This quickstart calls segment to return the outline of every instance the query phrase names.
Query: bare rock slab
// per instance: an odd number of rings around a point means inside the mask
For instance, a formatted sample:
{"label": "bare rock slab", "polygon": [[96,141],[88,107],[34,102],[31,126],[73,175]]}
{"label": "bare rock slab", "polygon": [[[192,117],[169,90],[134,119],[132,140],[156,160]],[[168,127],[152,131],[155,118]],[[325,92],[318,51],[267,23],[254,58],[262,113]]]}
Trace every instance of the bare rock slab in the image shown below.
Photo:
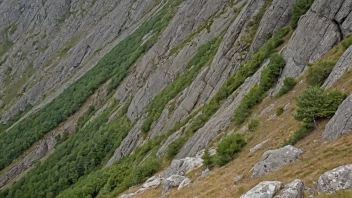
{"label": "bare rock slab", "polygon": [[352,132],[352,95],[350,95],[340,106],[333,117],[328,123],[325,128],[325,130],[322,135],[322,139],[326,141],[330,141],[335,140],[344,135],[350,132]]}
{"label": "bare rock slab", "polygon": [[281,182],[277,181],[266,181],[262,182],[257,185],[245,194],[240,197],[242,198],[273,198],[278,191],[280,190],[282,185]]}
{"label": "bare rock slab", "polygon": [[187,179],[186,177],[178,175],[173,175],[169,177],[164,180],[163,184],[163,188],[162,193],[163,195],[169,191],[174,187],[178,187],[185,179]]}
{"label": "bare rock slab", "polygon": [[257,178],[261,176],[277,170],[289,163],[297,159],[303,152],[299,149],[290,145],[284,147],[279,149],[266,151],[263,155],[261,161],[256,164],[255,165],[253,169],[252,178]]}
{"label": "bare rock slab", "polygon": [[335,192],[339,190],[344,190],[352,188],[352,164],[348,164],[350,165],[341,166],[325,173],[319,177],[318,181],[318,185],[317,188],[319,193],[331,193]]}
{"label": "bare rock slab", "polygon": [[276,196],[276,198],[303,198],[304,196],[304,191],[305,187],[303,182],[300,180],[297,179],[292,182],[286,185],[285,188],[280,195]]}

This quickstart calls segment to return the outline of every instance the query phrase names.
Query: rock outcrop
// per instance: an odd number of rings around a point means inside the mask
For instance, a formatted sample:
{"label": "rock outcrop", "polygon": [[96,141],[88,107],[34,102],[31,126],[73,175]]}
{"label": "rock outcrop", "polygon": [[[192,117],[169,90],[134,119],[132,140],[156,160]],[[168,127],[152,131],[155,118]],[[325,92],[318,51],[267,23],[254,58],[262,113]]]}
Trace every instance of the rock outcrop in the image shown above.
{"label": "rock outcrop", "polygon": [[345,190],[351,188],[352,188],[352,164],[349,165],[341,166],[325,173],[319,177],[318,181],[318,185],[317,188],[319,193],[331,193],[335,192],[339,190]]}
{"label": "rock outcrop", "polygon": [[339,60],[333,69],[328,78],[324,83],[322,86],[323,89],[327,89],[331,87],[335,82],[343,76],[343,74],[344,74],[352,69],[352,47],[349,47],[340,58]]}
{"label": "rock outcrop", "polygon": [[274,94],[278,92],[282,85],[283,81],[286,77],[291,77],[295,78],[302,74],[307,68],[308,63],[314,63],[343,39],[352,34],[350,30],[352,25],[349,21],[352,15],[351,0],[339,0],[335,1],[321,0],[316,0],[313,4],[310,10],[300,19],[296,30],[282,53],[286,61],[286,65],[284,69],[278,85],[275,89]]}
{"label": "rock outcrop", "polygon": [[163,185],[162,194],[166,194],[169,191],[174,187],[180,186],[181,182],[182,183],[185,185],[190,183],[190,180],[186,177],[178,175],[172,175],[164,180]]}
{"label": "rock outcrop", "polygon": [[258,144],[257,145],[250,149],[250,154],[251,154],[263,148],[270,140],[266,140]]}
{"label": "rock outcrop", "polygon": [[170,176],[173,175],[180,175],[182,176],[193,170],[198,168],[202,166],[203,164],[203,160],[200,158],[196,158],[186,157],[188,158],[177,160],[177,159],[172,161],[172,162],[168,169],[165,171],[164,176],[165,178]]}
{"label": "rock outcrop", "polygon": [[270,198],[274,197],[277,192],[281,189],[281,182],[275,181],[265,181],[260,183],[254,187],[249,191],[245,194],[240,197],[242,198]]}
{"label": "rock outcrop", "polygon": [[286,185],[285,186],[284,190],[279,195],[274,198],[303,198],[304,196],[304,192],[305,188],[304,183],[300,180],[297,179],[292,182]]}
{"label": "rock outcrop", "polygon": [[352,132],[352,95],[350,95],[339,107],[332,119],[328,122],[322,135],[322,139],[326,141],[328,141],[335,140],[344,135],[350,132]]}
{"label": "rock outcrop", "polygon": [[297,159],[303,152],[299,149],[289,145],[282,148],[275,150],[270,150],[265,152],[262,157],[260,162],[257,163],[253,168],[252,178],[257,178],[261,176],[277,170],[289,163]]}

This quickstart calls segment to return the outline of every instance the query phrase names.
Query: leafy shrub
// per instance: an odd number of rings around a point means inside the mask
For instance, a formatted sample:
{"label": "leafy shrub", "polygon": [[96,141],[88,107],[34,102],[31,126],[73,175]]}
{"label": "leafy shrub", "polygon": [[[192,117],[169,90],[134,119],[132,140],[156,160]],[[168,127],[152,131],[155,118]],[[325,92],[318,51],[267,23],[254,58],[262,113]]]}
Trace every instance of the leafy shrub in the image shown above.
{"label": "leafy shrub", "polygon": [[284,67],[285,63],[283,57],[277,54],[273,54],[270,60],[270,62],[268,66],[264,68],[261,75],[261,79],[259,85],[252,88],[249,92],[243,99],[241,103],[237,109],[235,111],[233,118],[234,124],[238,125],[242,124],[245,120],[252,112],[253,107],[256,105],[265,98],[266,94],[266,93],[276,82],[280,74],[280,70]]}
{"label": "leafy shrub", "polygon": [[221,166],[225,165],[226,164],[230,161],[232,160],[235,155],[236,154],[241,151],[241,149],[245,146],[246,142],[243,135],[241,134],[231,134],[223,139],[218,146],[217,150],[216,159],[216,163]]}
{"label": "leafy shrub", "polygon": [[297,103],[298,109],[295,118],[300,121],[303,121],[307,123],[311,123],[317,119],[328,118],[334,115],[337,109],[344,99],[345,95],[338,91],[326,92],[318,87],[310,87],[297,98]]}
{"label": "leafy shrub", "polygon": [[255,118],[251,120],[250,121],[248,124],[248,128],[251,132],[252,131],[256,130],[259,125],[259,119]]}
{"label": "leafy shrub", "polygon": [[166,158],[170,160],[175,156],[177,155],[177,154],[186,142],[186,139],[182,137],[181,137],[169,144],[166,150]]}
{"label": "leafy shrub", "polygon": [[276,113],[277,116],[283,115],[281,114],[284,112],[284,108],[281,107],[277,108]]}
{"label": "leafy shrub", "polygon": [[292,90],[293,90],[297,83],[295,79],[290,77],[284,79],[284,84],[283,86],[277,94],[276,97],[280,97],[286,94]]}
{"label": "leafy shrub", "polygon": [[206,149],[204,153],[203,158],[202,156],[204,166],[209,167],[211,167],[213,165],[213,161],[212,157],[211,157],[208,149]]}
{"label": "leafy shrub", "polygon": [[328,77],[333,69],[336,63],[335,62],[323,61],[325,62],[320,62],[317,64],[313,66],[309,67],[307,79],[308,84],[311,86],[321,86]]}
{"label": "leafy shrub", "polygon": [[297,24],[301,16],[305,14],[310,8],[314,1],[315,0],[299,0],[294,4],[292,17],[290,22],[290,26],[293,30],[294,29],[297,27]]}
{"label": "leafy shrub", "polygon": [[294,145],[299,141],[303,139],[308,135],[314,130],[314,124],[310,123],[304,123],[289,139],[284,142],[283,146],[290,145]]}

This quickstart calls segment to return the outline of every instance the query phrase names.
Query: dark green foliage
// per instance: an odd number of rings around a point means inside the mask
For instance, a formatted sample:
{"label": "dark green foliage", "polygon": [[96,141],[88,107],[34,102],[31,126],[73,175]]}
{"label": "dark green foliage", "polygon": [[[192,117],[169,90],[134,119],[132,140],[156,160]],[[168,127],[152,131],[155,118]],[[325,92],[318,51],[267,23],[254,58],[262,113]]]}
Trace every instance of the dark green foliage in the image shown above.
{"label": "dark green foliage", "polygon": [[2,43],[0,45],[0,58],[13,46],[13,42],[7,39]]}
{"label": "dark green foliage", "polygon": [[283,86],[277,94],[276,97],[280,97],[288,93],[292,90],[293,90],[297,83],[295,79],[290,77],[284,79],[284,84]]}
{"label": "dark green foliage", "polygon": [[222,166],[226,164],[233,159],[233,158],[237,153],[241,151],[242,147],[244,147],[246,143],[246,142],[243,135],[241,134],[231,134],[223,139],[219,144],[217,148],[216,160],[216,164]]}
{"label": "dark green foliage", "polygon": [[314,130],[314,124],[310,123],[305,123],[287,140],[285,140],[284,144],[282,146],[290,145],[294,145],[299,141],[303,139],[308,135]]}
{"label": "dark green foliage", "polygon": [[347,50],[352,44],[352,36],[350,36],[348,37],[341,42],[344,49],[345,50]]}
{"label": "dark green foliage", "polygon": [[269,58],[271,54],[275,52],[275,48],[283,42],[282,38],[289,32],[289,28],[283,28],[278,30],[273,38],[266,42],[266,44],[257,52],[250,59],[247,64],[241,66],[241,67],[234,75],[230,76],[220,89],[211,100],[211,101],[202,108],[201,112],[202,112],[199,116],[195,118],[187,129],[187,133],[192,134],[202,127],[211,116],[219,109],[221,105],[234,91],[240,87],[245,80],[256,72],[265,59]]}
{"label": "dark green foliage", "polygon": [[345,95],[338,91],[326,92],[318,87],[309,87],[306,91],[301,94],[297,99],[297,104],[298,108],[297,113],[295,116],[296,120],[307,122],[305,123],[310,123],[318,119],[328,118],[334,115],[339,105],[341,104],[345,97]]}
{"label": "dark green foliage", "polygon": [[[98,87],[111,78],[119,79],[114,81],[114,87],[121,82],[123,78],[128,72],[130,67],[139,56],[150,47],[155,40],[150,40],[142,45],[144,36],[152,31],[157,33],[167,26],[172,17],[169,7],[166,6],[148,21],[143,24],[132,34],[115,47],[90,70],[76,82],[67,88],[62,94],[41,110],[23,120],[8,132],[0,134],[0,170],[9,164],[23,152],[40,139],[49,131],[56,127],[60,123],[64,121],[70,116],[80,109],[82,105],[89,96],[93,94]],[[169,3],[174,4],[175,2]]]}
{"label": "dark green foliage", "polygon": [[248,124],[248,128],[251,132],[252,131],[256,130],[259,125],[260,121],[259,123],[259,119],[255,118],[251,120],[250,121]]}
{"label": "dark green foliage", "polygon": [[243,99],[241,103],[237,109],[235,111],[233,118],[234,124],[238,125],[242,124],[245,120],[252,112],[253,107],[263,100],[266,96],[266,92],[275,84],[280,74],[281,69],[284,67],[285,63],[284,58],[277,54],[273,54],[267,67],[264,68],[261,75],[261,79],[259,85],[256,86],[252,88],[249,92]]}
{"label": "dark green foliage", "polygon": [[163,110],[170,100],[174,98],[183,90],[190,85],[199,73],[199,72],[205,65],[211,61],[215,54],[221,41],[219,38],[215,38],[206,44],[199,47],[198,51],[189,61],[186,66],[186,70],[183,75],[180,76],[174,80],[172,84],[167,87],[151,101],[147,108],[148,116],[146,120],[142,126],[142,131],[145,133],[149,132],[150,128],[154,121],[159,118]]}
{"label": "dark green foliage", "polygon": [[179,138],[168,145],[168,146],[166,150],[166,158],[170,160],[177,154],[186,142],[186,138],[182,137],[180,138]]}
{"label": "dark green foliage", "polygon": [[336,63],[337,62],[323,61],[325,62],[320,62],[317,64],[313,66],[309,67],[307,79],[308,85],[313,86],[321,86],[329,76],[334,67]]}
{"label": "dark green foliage", "polygon": [[277,108],[276,113],[277,116],[283,115],[281,114],[284,112],[284,108],[281,107]]}
{"label": "dark green foliage", "polygon": [[202,158],[203,160],[203,165],[207,167],[211,167],[213,164],[213,160],[211,156],[210,157],[209,149],[206,149]]}
{"label": "dark green foliage", "polygon": [[95,110],[95,107],[94,106],[90,106],[86,112],[78,119],[77,124],[77,128],[80,129],[83,127],[93,114]]}
{"label": "dark green foliage", "polygon": [[6,129],[10,127],[19,120],[20,120],[21,117],[30,111],[33,107],[32,105],[28,105],[24,110],[21,110],[11,117],[6,123],[5,125],[4,123],[3,129]]}
{"label": "dark green foliage", "polygon": [[292,29],[296,29],[298,21],[299,21],[300,17],[306,13],[309,9],[313,3],[315,1],[313,0],[299,0],[294,4],[292,17],[290,22],[290,26]]}

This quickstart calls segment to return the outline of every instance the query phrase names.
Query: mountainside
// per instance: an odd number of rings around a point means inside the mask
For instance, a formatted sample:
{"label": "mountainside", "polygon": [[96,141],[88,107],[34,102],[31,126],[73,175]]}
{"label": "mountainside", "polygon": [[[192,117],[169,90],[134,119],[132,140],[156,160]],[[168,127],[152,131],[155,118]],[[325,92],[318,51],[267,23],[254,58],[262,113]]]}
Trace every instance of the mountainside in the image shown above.
{"label": "mountainside", "polygon": [[111,1],[54,0],[38,1],[0,0],[0,198],[51,197],[239,197],[243,198],[272,197],[290,198],[311,197],[352,197],[352,45],[352,0],[127,0]]}

